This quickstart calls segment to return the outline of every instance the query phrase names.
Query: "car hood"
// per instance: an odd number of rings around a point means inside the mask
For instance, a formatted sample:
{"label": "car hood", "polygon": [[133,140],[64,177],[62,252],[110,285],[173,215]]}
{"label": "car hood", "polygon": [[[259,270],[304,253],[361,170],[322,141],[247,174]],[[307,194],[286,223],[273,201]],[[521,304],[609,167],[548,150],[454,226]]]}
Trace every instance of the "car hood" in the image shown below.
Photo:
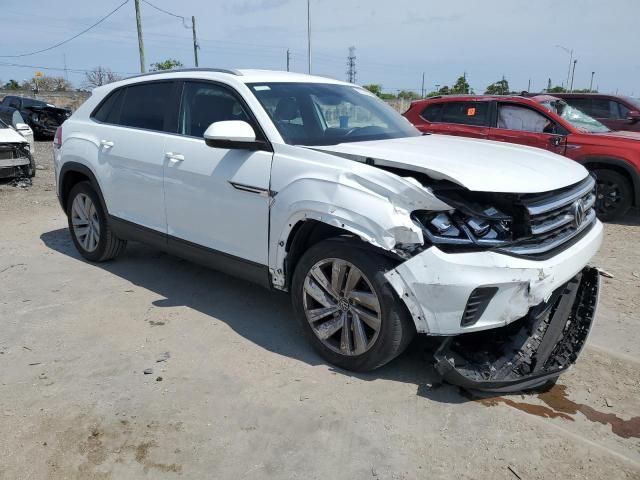
{"label": "car hood", "polygon": [[540,149],[499,142],[439,135],[428,135],[418,137],[347,143],[329,146],[308,147],[316,150],[367,163],[373,160],[375,165],[397,168],[421,172],[436,180],[449,180],[474,191],[513,193],[540,193],[565,187],[579,182],[587,176],[589,172],[576,162],[544,150]]}
{"label": "car hood", "polygon": [[28,143],[26,139],[21,135],[15,131],[11,128],[0,128],[0,143]]}
{"label": "car hood", "polygon": [[634,142],[640,141],[640,132],[626,131],[610,131],[610,132],[594,134],[595,136],[612,140],[623,140],[636,141]]}

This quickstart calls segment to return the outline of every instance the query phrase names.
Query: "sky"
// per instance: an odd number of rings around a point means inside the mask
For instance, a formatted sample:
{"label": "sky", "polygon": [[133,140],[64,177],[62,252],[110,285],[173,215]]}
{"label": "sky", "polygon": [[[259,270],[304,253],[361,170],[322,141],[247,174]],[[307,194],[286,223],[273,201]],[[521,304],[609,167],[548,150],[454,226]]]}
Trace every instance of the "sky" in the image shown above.
{"label": "sky", "polygon": [[[545,88],[549,77],[556,86],[567,82],[570,54],[557,45],[573,51],[576,62],[574,88],[588,88],[594,71],[594,86],[602,92],[640,96],[640,0],[455,0],[311,0],[312,73],[346,80],[348,48],[355,46],[357,84],[382,84],[384,91],[420,90],[424,71],[426,91],[434,90],[436,85],[451,85],[464,71],[472,88],[481,93],[487,85],[506,76],[512,90],[526,90],[531,80],[531,92]],[[187,18],[187,24],[142,2],[142,21],[147,64],[174,57],[188,67],[194,65],[190,16],[195,15],[200,48],[200,67],[286,69],[286,50],[291,50],[291,71],[307,72],[307,0],[148,0],[163,9]],[[65,60],[70,82],[81,87],[85,76],[81,71],[103,66],[127,76],[140,72],[133,0],[91,31],[62,46],[36,55],[10,57],[49,47],[82,31],[121,4],[125,0],[27,0],[15,1],[1,0],[0,81],[31,79],[35,72],[64,76]]]}

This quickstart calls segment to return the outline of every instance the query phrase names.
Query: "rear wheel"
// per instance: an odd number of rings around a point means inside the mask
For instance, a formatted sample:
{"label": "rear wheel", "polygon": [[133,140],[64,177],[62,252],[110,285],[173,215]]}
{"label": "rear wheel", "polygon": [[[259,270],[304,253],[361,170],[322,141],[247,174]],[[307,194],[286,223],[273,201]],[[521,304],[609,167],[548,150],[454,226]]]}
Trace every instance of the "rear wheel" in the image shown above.
{"label": "rear wheel", "polygon": [[383,274],[394,266],[387,258],[361,249],[342,239],[325,240],[311,247],[301,258],[294,275],[292,285],[292,300],[296,316],[302,326],[309,341],[324,359],[347,370],[362,371],[372,370],[383,365],[402,353],[415,334],[415,327],[405,307],[396,296]]}
{"label": "rear wheel", "polygon": [[633,193],[631,184],[625,176],[615,171],[607,169],[594,170],[597,181],[597,190],[596,209],[599,218],[604,221],[608,221],[620,218],[627,213],[631,206]]}
{"label": "rear wheel", "polygon": [[118,256],[126,248],[126,241],[119,238],[113,233],[108,223],[106,213],[102,207],[99,197],[89,182],[80,182],[73,187],[68,195],[67,208],[68,223],[74,244],[83,257],[91,261],[100,262],[109,260]]}

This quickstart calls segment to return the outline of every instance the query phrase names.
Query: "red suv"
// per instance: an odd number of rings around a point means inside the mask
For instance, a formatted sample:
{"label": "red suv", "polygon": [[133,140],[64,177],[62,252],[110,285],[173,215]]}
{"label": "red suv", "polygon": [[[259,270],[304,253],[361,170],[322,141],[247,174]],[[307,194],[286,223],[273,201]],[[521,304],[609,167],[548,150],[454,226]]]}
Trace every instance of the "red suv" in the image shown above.
{"label": "red suv", "polygon": [[563,99],[570,105],[578,109],[597,120],[612,130],[633,131],[640,132],[640,100],[631,97],[601,94],[567,93],[558,93],[553,96]]}
{"label": "red suv", "polygon": [[422,132],[462,136],[520,144],[546,149],[576,160],[595,173],[598,184],[597,208],[601,219],[610,220],[621,217],[633,206],[640,204],[640,132],[613,132],[596,120],[558,98],[546,95],[541,95],[529,98],[517,96],[484,96],[452,95],[431,98],[414,102],[404,115]]}

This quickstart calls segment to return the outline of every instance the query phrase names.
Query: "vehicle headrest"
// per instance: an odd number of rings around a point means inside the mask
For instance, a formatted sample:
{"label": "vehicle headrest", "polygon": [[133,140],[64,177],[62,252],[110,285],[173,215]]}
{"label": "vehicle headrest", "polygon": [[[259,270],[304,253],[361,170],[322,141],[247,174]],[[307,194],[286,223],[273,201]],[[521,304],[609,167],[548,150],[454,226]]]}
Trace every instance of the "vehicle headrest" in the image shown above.
{"label": "vehicle headrest", "polygon": [[275,114],[276,119],[279,120],[289,121],[294,119],[301,115],[299,113],[299,108],[297,102],[293,97],[280,99],[276,107]]}

